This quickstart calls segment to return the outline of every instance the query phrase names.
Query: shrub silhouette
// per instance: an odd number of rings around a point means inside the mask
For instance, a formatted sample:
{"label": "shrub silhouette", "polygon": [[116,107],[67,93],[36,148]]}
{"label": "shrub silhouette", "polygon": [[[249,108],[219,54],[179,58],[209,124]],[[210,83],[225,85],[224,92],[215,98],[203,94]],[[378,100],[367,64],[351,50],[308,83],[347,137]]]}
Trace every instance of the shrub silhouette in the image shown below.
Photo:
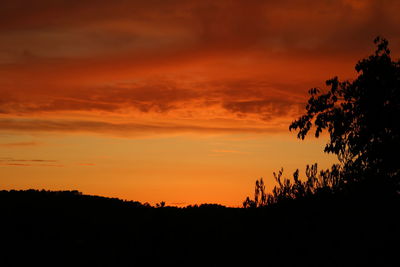
{"label": "shrub silhouette", "polygon": [[330,169],[318,171],[317,163],[311,165],[307,165],[305,173],[306,177],[305,181],[302,181],[299,177],[299,170],[297,169],[293,174],[293,179],[283,177],[283,168],[276,173],[274,171],[273,175],[277,185],[273,188],[272,193],[266,193],[263,179],[257,180],[255,186],[255,196],[253,201],[248,196],[243,203],[243,207],[246,208],[262,207],[274,204],[285,202],[296,199],[305,199],[314,196],[331,194],[335,192],[339,192],[343,187],[343,182],[341,168],[339,164],[335,164]]}
{"label": "shrub silhouette", "polygon": [[300,181],[298,169],[293,175],[293,180],[282,177],[283,169],[273,175],[278,185],[273,188],[272,194],[265,194],[265,188],[262,180],[256,181],[254,201],[248,198],[243,203],[243,207],[259,207],[295,199],[324,194],[331,194],[339,191],[348,190],[348,186],[356,184],[364,180],[370,180],[362,186],[384,190],[388,190],[394,194],[399,187],[400,168],[399,159],[395,156],[400,150],[400,61],[392,61],[387,39],[377,37],[374,41],[377,47],[375,53],[367,58],[361,60],[354,66],[359,76],[353,81],[341,81],[336,77],[326,81],[326,85],[331,88],[325,93],[321,93],[319,88],[313,88],[308,91],[310,97],[306,106],[306,113],[289,125],[289,130],[298,130],[297,137],[303,140],[314,125],[316,138],[324,131],[328,131],[330,138],[323,151],[336,154],[340,163],[332,166],[330,170],[321,171],[318,173],[316,164],[306,167],[306,181]]}
{"label": "shrub silhouette", "polygon": [[262,178],[259,179],[261,180],[256,180],[255,187],[254,200],[251,200],[248,196],[246,199],[243,203],[243,207],[247,208],[251,208],[260,207],[267,205],[270,195],[269,194],[267,195],[265,191],[265,187],[264,182]]}

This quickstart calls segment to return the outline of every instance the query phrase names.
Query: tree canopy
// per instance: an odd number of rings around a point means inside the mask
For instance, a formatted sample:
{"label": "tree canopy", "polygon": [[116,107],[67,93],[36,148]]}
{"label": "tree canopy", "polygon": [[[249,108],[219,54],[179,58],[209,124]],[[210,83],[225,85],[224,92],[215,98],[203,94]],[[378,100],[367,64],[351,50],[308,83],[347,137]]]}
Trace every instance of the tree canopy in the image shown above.
{"label": "tree canopy", "polygon": [[356,172],[366,172],[391,177],[399,175],[400,164],[398,154],[400,150],[400,61],[392,61],[387,39],[377,37],[374,41],[377,47],[375,53],[367,58],[360,60],[355,67],[359,77],[352,81],[341,81],[336,77],[325,82],[329,89],[327,93],[321,93],[319,88],[313,88],[309,90],[310,97],[304,114],[290,125],[289,130],[298,130],[297,138],[304,139],[314,125],[316,138],[324,131],[328,131],[330,139],[325,147],[325,152],[336,154],[347,171]]}

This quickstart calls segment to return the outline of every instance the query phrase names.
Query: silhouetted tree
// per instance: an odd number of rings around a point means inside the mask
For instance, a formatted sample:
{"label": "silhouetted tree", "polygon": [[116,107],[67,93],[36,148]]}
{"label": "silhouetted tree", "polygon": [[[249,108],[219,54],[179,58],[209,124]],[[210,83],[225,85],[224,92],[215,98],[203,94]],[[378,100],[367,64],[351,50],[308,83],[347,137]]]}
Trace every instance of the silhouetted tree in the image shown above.
{"label": "silhouetted tree", "polygon": [[[319,137],[325,129],[329,132],[330,139],[323,151],[336,154],[341,164],[333,165],[330,170],[317,172],[317,165],[307,166],[305,181],[300,180],[298,169],[293,175],[293,179],[282,178],[283,169],[273,175],[278,185],[273,188],[272,194],[265,194],[265,189],[262,180],[256,181],[254,201],[248,197],[243,203],[243,207],[258,207],[294,199],[304,198],[321,194],[329,194],[343,190],[350,181],[358,182],[367,178],[373,182],[365,185],[374,189],[383,185],[381,193],[389,188],[391,193],[395,192],[399,186],[400,164],[397,155],[400,149],[400,61],[392,61],[387,40],[378,37],[373,41],[377,46],[375,53],[367,58],[361,60],[354,66],[359,76],[353,81],[346,81],[340,82],[336,76],[325,83],[330,87],[327,93],[321,93],[317,87],[309,90],[310,97],[306,106],[306,113],[289,125],[289,130],[298,130],[297,138],[304,139],[314,125],[316,127],[315,136]],[[378,183],[376,178],[386,181]]]}
{"label": "silhouetted tree", "polygon": [[354,81],[346,81],[340,82],[337,77],[330,79],[325,84],[330,87],[329,92],[321,94],[319,88],[313,88],[309,90],[310,97],[306,109],[306,113],[290,125],[289,130],[298,130],[297,138],[304,139],[314,124],[316,129],[315,136],[319,137],[320,133],[326,129],[329,133],[330,139],[325,148],[325,152],[337,154],[338,158],[353,179],[366,173],[386,177],[391,177],[399,175],[400,165],[397,155],[400,150],[400,61],[392,61],[387,40],[379,37],[373,41],[377,46],[375,53],[367,58],[359,61],[355,66],[358,76]]}

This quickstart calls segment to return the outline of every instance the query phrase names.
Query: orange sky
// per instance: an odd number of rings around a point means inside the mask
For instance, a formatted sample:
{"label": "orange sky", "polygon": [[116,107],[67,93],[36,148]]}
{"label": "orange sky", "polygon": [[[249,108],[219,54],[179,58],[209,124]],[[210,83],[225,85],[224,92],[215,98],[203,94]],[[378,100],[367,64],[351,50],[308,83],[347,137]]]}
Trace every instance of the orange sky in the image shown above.
{"label": "orange sky", "polygon": [[305,164],[317,162],[327,168],[336,158],[322,153],[325,140],[310,139],[304,142],[296,141],[295,134],[288,132],[288,124],[302,112],[309,87],[323,87],[325,80],[336,75],[341,79],[352,79],[356,74],[353,68],[357,60],[370,54],[374,49],[372,41],[379,34],[389,39],[391,49],[398,51],[400,31],[399,1],[364,0],[224,1],[159,1],[97,0],[77,1],[43,0],[33,1],[5,0],[0,11],[0,189],[75,189],[88,193],[154,203],[164,200],[169,204],[188,204],[210,202],[238,206],[246,196],[252,194],[255,178],[265,177],[268,187],[273,186],[272,173],[283,167],[289,174],[298,168],[304,171]]}

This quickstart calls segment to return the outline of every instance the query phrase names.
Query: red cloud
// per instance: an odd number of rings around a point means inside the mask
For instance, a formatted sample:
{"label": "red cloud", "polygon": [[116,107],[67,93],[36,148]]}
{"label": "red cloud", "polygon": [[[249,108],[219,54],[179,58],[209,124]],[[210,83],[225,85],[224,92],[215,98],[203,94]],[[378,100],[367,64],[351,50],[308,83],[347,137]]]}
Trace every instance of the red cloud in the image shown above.
{"label": "red cloud", "polygon": [[[350,79],[352,67],[356,60],[371,50],[372,39],[378,34],[384,35],[396,47],[400,42],[400,18],[396,12],[400,7],[400,3],[394,0],[386,1],[316,1],[312,0],[290,1],[185,1],[181,0],[163,1],[92,0],[68,2],[60,0],[43,0],[33,1],[15,0],[3,2],[0,11],[0,110],[2,130],[23,132],[38,131],[127,133],[224,132],[268,132],[286,130],[288,126],[281,126],[297,115],[307,89],[321,84],[333,75],[341,75]],[[120,116],[132,118],[135,123],[122,121]],[[210,122],[223,120],[223,126]],[[165,121],[164,126],[152,121]]]}
{"label": "red cloud", "polygon": [[264,127],[242,127],[216,126],[207,126],[164,123],[143,124],[135,123],[113,123],[101,121],[51,120],[27,119],[0,119],[0,127],[1,131],[24,132],[79,132],[112,134],[125,136],[180,133],[184,132],[189,133],[208,133],[213,134],[236,133],[248,133],[257,134],[274,133],[282,131],[281,127],[277,127],[264,125]]}

